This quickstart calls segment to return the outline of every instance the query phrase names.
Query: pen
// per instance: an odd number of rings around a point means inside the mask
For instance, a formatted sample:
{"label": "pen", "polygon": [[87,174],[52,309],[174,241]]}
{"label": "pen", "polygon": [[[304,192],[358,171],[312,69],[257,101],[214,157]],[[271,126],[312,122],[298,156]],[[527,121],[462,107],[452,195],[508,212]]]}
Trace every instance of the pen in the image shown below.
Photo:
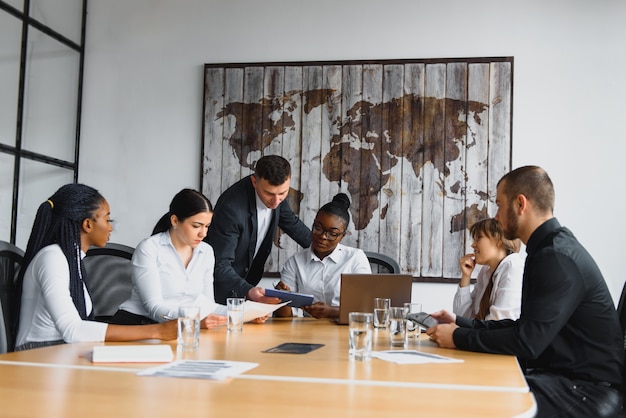
{"label": "pen", "polygon": [[172,320],[176,319],[176,318],[168,316],[169,315],[161,315],[161,318],[167,320]]}

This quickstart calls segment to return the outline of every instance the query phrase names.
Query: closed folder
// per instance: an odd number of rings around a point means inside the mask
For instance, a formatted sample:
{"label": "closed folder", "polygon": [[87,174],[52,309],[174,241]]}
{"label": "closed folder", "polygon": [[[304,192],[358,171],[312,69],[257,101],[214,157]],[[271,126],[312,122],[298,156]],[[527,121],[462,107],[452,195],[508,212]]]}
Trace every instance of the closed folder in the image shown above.
{"label": "closed folder", "polygon": [[173,352],[170,346],[162,344],[156,345],[114,345],[96,346],[93,348],[92,359],[92,363],[162,363],[171,362],[174,357]]}

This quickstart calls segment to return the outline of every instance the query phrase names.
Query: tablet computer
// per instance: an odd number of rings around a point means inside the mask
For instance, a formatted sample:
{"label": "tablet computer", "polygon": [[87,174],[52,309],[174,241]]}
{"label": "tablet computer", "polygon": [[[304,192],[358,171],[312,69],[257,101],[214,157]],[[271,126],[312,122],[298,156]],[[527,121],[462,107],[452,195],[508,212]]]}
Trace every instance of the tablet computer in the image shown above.
{"label": "tablet computer", "polygon": [[297,343],[294,342],[290,342],[286,343],[283,343],[279,345],[263,351],[263,352],[268,353],[276,353],[299,354],[305,354],[309,352],[324,346],[324,344]]}
{"label": "tablet computer", "polygon": [[313,304],[313,295],[297,293],[295,292],[288,292],[288,291],[266,288],[265,291],[265,296],[271,297],[275,297],[280,298],[283,303],[288,301],[292,302],[287,306],[298,308],[304,306],[309,306]]}

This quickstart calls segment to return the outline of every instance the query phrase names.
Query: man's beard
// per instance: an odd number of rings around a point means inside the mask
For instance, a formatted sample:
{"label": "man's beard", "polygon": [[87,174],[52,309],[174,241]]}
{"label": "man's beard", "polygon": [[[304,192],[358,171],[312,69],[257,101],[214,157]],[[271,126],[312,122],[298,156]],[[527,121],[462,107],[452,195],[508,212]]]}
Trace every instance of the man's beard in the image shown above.
{"label": "man's beard", "polygon": [[514,240],[518,238],[519,220],[513,208],[513,205],[510,205],[507,211],[507,224],[502,226],[503,227],[503,231],[505,238],[510,240]]}

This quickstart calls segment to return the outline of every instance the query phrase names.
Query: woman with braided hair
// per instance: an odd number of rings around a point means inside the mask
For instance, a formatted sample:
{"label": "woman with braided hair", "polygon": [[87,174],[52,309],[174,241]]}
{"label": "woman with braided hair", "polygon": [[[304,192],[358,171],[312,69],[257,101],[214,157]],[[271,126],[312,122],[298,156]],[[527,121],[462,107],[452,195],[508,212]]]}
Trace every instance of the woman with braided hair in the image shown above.
{"label": "woman with braided hair", "polygon": [[84,341],[128,341],[148,339],[172,340],[176,338],[177,329],[176,321],[140,326],[112,325],[93,321],[92,302],[85,284],[85,272],[82,259],[90,246],[105,246],[112,230],[109,205],[102,195],[92,187],[80,184],[66,184],[39,206],[26,249],[22,268],[18,277],[18,284],[21,294],[21,302],[16,351],[44,346]]}

